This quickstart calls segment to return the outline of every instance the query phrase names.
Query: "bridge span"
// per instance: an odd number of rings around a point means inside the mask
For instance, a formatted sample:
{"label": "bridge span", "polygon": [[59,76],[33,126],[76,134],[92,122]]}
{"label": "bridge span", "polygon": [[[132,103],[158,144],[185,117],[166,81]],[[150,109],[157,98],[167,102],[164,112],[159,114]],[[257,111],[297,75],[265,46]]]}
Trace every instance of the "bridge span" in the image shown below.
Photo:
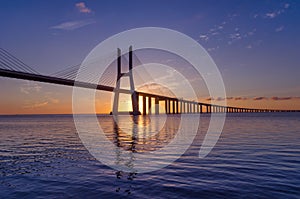
{"label": "bridge span", "polygon": [[[134,85],[134,80],[132,72],[133,61],[132,60],[132,47],[130,47],[129,54],[129,69],[127,73],[122,73],[121,68],[121,50],[118,48],[117,73],[116,87],[109,86],[87,82],[81,82],[73,79],[44,75],[38,73],[27,65],[3,49],[0,49],[0,76],[4,77],[27,80],[62,85],[79,87],[83,88],[100,90],[110,92],[114,92],[114,101],[112,110],[112,114],[118,114],[119,94],[130,94],[132,102],[132,114],[135,115],[157,114],[161,113],[172,114],[185,114],[196,113],[200,114],[205,113],[237,113],[270,112],[300,112],[300,110],[288,110],[266,109],[260,109],[240,107],[224,106],[213,104],[191,101],[184,99],[180,99],[172,97],[136,91]],[[129,77],[130,81],[130,90],[120,88],[120,82],[123,77]],[[160,102],[164,102],[164,111],[159,110],[159,106]],[[151,112],[152,102],[153,100],[155,109],[154,113]],[[142,103],[142,111],[139,110],[139,103]],[[142,100],[139,100],[141,96]]]}

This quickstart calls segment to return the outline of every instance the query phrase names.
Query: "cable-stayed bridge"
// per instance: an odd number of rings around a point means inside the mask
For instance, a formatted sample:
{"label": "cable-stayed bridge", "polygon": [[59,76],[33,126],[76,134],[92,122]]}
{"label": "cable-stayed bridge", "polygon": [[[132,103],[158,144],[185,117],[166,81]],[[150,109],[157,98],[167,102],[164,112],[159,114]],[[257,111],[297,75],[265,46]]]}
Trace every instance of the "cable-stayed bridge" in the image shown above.
{"label": "cable-stayed bridge", "polygon": [[[191,101],[161,94],[148,93],[144,92],[139,92],[135,90],[133,74],[132,75],[133,63],[133,54],[132,47],[129,48],[128,72],[122,73],[121,63],[124,62],[120,49],[117,50],[118,57],[114,64],[117,68],[111,67],[106,70],[98,82],[93,79],[93,73],[85,73],[84,79],[87,81],[76,81],[76,76],[79,69],[80,65],[68,68],[50,75],[45,75],[41,74],[5,50],[0,47],[0,76],[5,77],[41,82],[62,85],[80,87],[90,89],[94,89],[111,92],[114,92],[114,99],[112,111],[112,114],[122,114],[118,111],[119,101],[119,95],[122,93],[131,95],[132,106],[132,110],[131,114],[135,115],[146,114],[151,114],[152,99],[154,99],[155,112],[152,114],[158,114],[162,112],[169,114],[198,113],[215,113],[224,112],[228,113],[247,112],[298,112],[298,110],[286,110],[264,109],[257,109],[241,107],[223,106],[213,104]],[[130,89],[124,89],[120,88],[121,79],[128,76],[130,84]],[[164,111],[159,110],[159,105],[160,101],[164,101],[165,106]],[[142,96],[142,110],[139,110],[139,97]],[[81,70],[86,70],[85,66],[81,66]]]}

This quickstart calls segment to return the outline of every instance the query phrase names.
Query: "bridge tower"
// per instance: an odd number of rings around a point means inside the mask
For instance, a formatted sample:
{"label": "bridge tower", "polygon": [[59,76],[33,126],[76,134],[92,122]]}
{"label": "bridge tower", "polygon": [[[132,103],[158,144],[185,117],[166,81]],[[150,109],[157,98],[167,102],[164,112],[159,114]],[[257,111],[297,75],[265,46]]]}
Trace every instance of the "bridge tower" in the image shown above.
{"label": "bridge tower", "polygon": [[128,72],[122,73],[121,68],[121,51],[118,47],[117,52],[118,56],[117,61],[117,74],[116,87],[114,90],[114,97],[112,114],[115,115],[121,114],[120,113],[118,109],[119,107],[119,97],[120,93],[128,94],[128,92],[124,92],[124,90],[120,88],[121,84],[121,78],[126,77],[130,78],[129,79],[130,87],[131,100],[132,104],[132,112],[129,112],[129,114],[134,115],[141,115],[141,113],[139,110],[139,96],[137,92],[135,90],[133,75],[132,71],[133,65],[133,61],[132,46],[130,46],[129,49],[129,68]]}

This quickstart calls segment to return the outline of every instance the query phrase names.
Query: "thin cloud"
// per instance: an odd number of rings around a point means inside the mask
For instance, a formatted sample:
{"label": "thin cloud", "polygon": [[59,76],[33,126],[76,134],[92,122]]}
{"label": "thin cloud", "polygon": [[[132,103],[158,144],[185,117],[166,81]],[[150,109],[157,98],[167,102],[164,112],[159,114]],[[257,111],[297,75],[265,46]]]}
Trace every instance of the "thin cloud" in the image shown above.
{"label": "thin cloud", "polygon": [[225,99],[228,100],[246,100],[249,98],[243,97],[227,97],[225,98],[221,97],[213,98],[215,97],[213,97],[206,98],[206,101],[225,101]]}
{"label": "thin cloud", "polygon": [[25,104],[22,108],[27,109],[35,109],[43,107],[50,105],[58,104],[60,102],[59,99],[53,98],[54,97],[45,96],[44,98],[46,99],[40,100],[35,102],[27,101]]}
{"label": "thin cloud", "polygon": [[211,97],[204,99],[207,101],[218,101],[233,100],[245,100],[249,98],[243,97],[225,97],[227,98],[222,97],[218,97],[214,98],[215,97]]}
{"label": "thin cloud", "polygon": [[241,100],[247,100],[249,98],[243,97],[235,97],[234,100],[238,100],[236,101]]}
{"label": "thin cloud", "polygon": [[40,108],[48,105],[48,101],[44,101],[46,102],[39,102],[32,104],[23,106],[24,109],[31,109]]}
{"label": "thin cloud", "polygon": [[248,32],[247,35],[249,36],[253,36],[256,31],[256,28],[252,29],[254,30]]}
{"label": "thin cloud", "polygon": [[210,48],[207,49],[209,52],[214,51],[220,48],[219,47],[219,46]]}
{"label": "thin cloud", "polygon": [[205,100],[207,101],[224,101],[228,98],[218,97],[216,98],[210,97]]}
{"label": "thin cloud", "polygon": [[59,102],[59,100],[55,98],[51,98],[49,99],[50,103],[54,104],[58,104]]}
{"label": "thin cloud", "polygon": [[225,101],[227,99],[225,98],[219,97],[214,100],[218,101]]}
{"label": "thin cloud", "polygon": [[228,17],[231,22],[234,18],[235,18],[239,16],[240,15],[233,13],[235,14],[229,14]]}
{"label": "thin cloud", "polygon": [[165,93],[163,94],[170,97],[176,97],[174,93],[169,89],[165,87],[162,86],[162,85],[155,83],[152,83],[148,84],[142,85],[136,90],[144,92],[148,92],[160,95],[161,93]]}
{"label": "thin cloud", "polygon": [[288,9],[290,6],[290,4],[286,3],[284,6],[285,9]]}
{"label": "thin cloud", "polygon": [[199,36],[201,40],[206,41],[210,40],[209,39],[209,37],[207,35],[203,34]]}
{"label": "thin cloud", "polygon": [[284,5],[282,9],[280,9],[270,12],[266,13],[264,17],[266,18],[273,19],[278,16],[284,13],[286,9],[287,9],[291,6],[287,3],[285,4]]}
{"label": "thin cloud", "polygon": [[20,91],[20,92],[28,95],[29,94],[33,92],[38,92],[40,91],[42,87],[40,86],[38,85],[40,84],[28,82],[26,83],[22,85],[21,84]]}
{"label": "thin cloud", "polygon": [[[221,35],[221,34],[224,30],[226,26],[227,22],[228,21],[223,21],[222,23],[218,24],[215,25],[211,28],[204,34],[200,34],[199,38],[204,41],[206,42],[210,40],[210,38],[217,37]],[[211,51],[216,49],[217,48],[212,48],[210,49]]]}
{"label": "thin cloud", "polygon": [[263,97],[254,97],[253,100],[257,100],[255,101],[262,100],[267,100],[269,98]]}
{"label": "thin cloud", "polygon": [[75,5],[79,12],[82,13],[90,13],[93,11],[91,9],[86,6],[84,2],[78,2],[80,3],[76,3]]}
{"label": "thin cloud", "polygon": [[49,27],[52,29],[67,30],[69,31],[77,29],[97,22],[93,21],[95,20],[88,19],[90,20],[85,20],[73,21],[65,22],[55,26]]}
{"label": "thin cloud", "polygon": [[[226,97],[226,101],[227,100],[237,100],[235,101],[244,100],[252,100],[256,101],[265,100],[272,100],[276,101],[285,100],[300,100],[300,97],[280,97],[276,96],[270,97],[258,96],[260,97]],[[220,97],[214,98],[215,97],[211,97],[204,99],[207,101],[224,101],[225,99],[225,98]]]}
{"label": "thin cloud", "polygon": [[275,32],[279,32],[283,31],[284,27],[285,26],[281,26],[277,28],[276,27]]}
{"label": "thin cloud", "polygon": [[290,100],[294,98],[292,97],[272,97],[271,99],[276,101],[281,100]]}
{"label": "thin cloud", "polygon": [[269,12],[271,13],[267,13],[265,14],[266,18],[268,18],[272,19],[276,17],[277,16],[277,12]]}

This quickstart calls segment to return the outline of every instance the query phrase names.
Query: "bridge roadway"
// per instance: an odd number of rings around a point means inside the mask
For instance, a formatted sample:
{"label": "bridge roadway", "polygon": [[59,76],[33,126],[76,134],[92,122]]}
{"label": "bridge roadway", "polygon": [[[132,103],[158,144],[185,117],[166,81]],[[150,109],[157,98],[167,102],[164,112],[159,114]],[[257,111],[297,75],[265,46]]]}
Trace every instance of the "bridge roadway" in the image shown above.
{"label": "bridge roadway", "polygon": [[[141,114],[151,114],[152,99],[154,99],[155,107],[155,114],[159,114],[159,102],[164,100],[165,104],[165,113],[169,114],[192,113],[212,113],[225,112],[229,113],[246,112],[300,112],[300,110],[286,110],[264,109],[258,109],[235,107],[223,106],[211,104],[192,101],[165,96],[136,91],[136,97],[139,99],[140,95],[142,97],[143,109]],[[81,88],[93,89],[111,92],[114,92],[114,87],[84,82],[81,82],[73,80],[43,75],[37,74],[33,74],[25,72],[13,71],[5,69],[0,69],[0,76],[19,79],[28,80],[61,85],[70,86],[83,87]],[[129,90],[123,89],[119,89],[119,92],[123,93],[132,94]],[[148,113],[147,110],[147,98],[148,100]]]}

